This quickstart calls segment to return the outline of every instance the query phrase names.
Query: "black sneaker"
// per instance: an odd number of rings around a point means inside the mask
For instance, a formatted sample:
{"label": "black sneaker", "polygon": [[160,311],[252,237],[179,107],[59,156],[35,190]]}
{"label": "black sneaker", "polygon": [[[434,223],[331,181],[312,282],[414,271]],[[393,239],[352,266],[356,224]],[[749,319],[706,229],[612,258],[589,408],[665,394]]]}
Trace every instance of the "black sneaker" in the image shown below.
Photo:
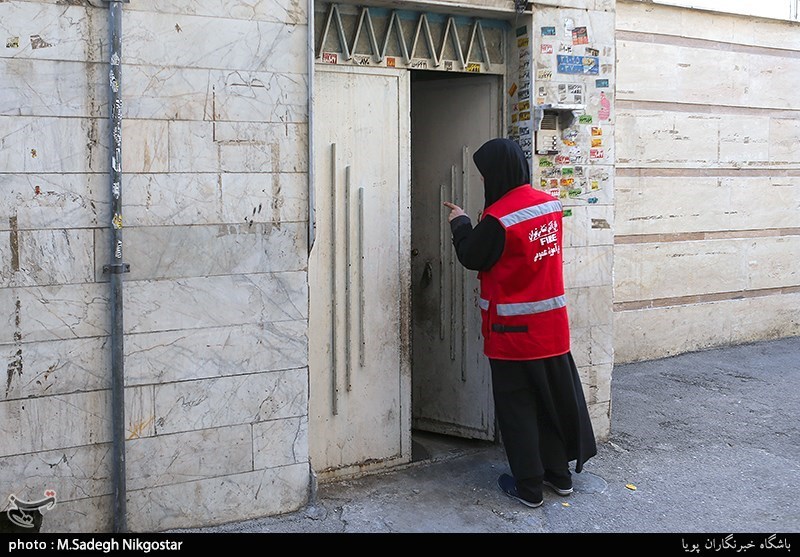
{"label": "black sneaker", "polygon": [[558,495],[567,496],[573,493],[572,481],[568,471],[566,476],[553,474],[549,472],[545,472],[543,483],[554,490]]}
{"label": "black sneaker", "polygon": [[511,476],[503,473],[498,479],[498,486],[505,494],[512,498],[529,507],[534,508],[541,506],[543,503],[543,498],[539,491],[537,500],[531,500],[523,498],[518,492],[514,478]]}

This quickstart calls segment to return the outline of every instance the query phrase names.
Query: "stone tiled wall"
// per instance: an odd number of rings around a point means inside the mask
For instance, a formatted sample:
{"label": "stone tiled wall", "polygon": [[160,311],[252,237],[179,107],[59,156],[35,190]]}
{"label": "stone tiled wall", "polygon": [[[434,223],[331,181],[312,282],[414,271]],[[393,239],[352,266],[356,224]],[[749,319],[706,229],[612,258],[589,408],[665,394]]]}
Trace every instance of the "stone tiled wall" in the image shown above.
{"label": "stone tiled wall", "polygon": [[617,89],[617,148],[614,291],[616,360],[622,362],[656,358],[704,348],[800,334],[800,166],[800,101],[795,92],[800,84],[800,23],[654,5],[648,2],[628,0],[618,2],[616,39],[619,62]]}
{"label": "stone tiled wall", "polygon": [[[304,1],[151,0],[123,5],[123,218],[124,260],[132,266],[124,281],[128,524],[132,531],[149,531],[228,521],[297,509],[307,500],[309,476],[307,440],[307,18]],[[44,517],[46,531],[104,531],[111,526],[110,378],[108,285],[101,268],[109,259],[107,157],[107,10],[85,4],[50,1],[0,2],[0,291],[0,352],[7,370],[0,405],[0,498],[38,499],[48,487],[57,491],[57,506]]]}
{"label": "stone tiled wall", "polygon": [[[562,133],[557,155],[546,156],[533,154],[534,183],[562,200],[564,208],[564,274],[570,319],[572,352],[579,370],[596,437],[602,440],[610,435],[611,381],[614,361],[612,300],[614,175],[616,113],[614,106],[615,57],[614,52],[614,2],[586,0],[570,2],[544,2],[534,4],[532,34],[532,74],[531,104],[579,105],[573,125]],[[577,73],[569,73],[558,66],[558,56],[590,57],[597,62],[597,67]],[[585,28],[585,40],[572,35],[573,28]],[[602,105],[603,97],[609,101],[608,113]]]}

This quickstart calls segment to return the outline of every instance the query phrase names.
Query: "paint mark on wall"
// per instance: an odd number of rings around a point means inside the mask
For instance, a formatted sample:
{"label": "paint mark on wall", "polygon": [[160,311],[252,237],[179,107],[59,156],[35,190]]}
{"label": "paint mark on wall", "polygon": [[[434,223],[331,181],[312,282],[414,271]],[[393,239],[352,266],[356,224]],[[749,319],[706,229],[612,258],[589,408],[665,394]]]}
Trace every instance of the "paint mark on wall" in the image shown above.
{"label": "paint mark on wall", "polygon": [[37,158],[38,154],[36,149],[34,148],[35,149],[31,149],[30,152],[32,158]]}
{"label": "paint mark on wall", "polygon": [[178,23],[175,24],[175,29],[178,33],[182,32],[182,29]]}
{"label": "paint mark on wall", "polygon": [[10,235],[11,265],[13,271],[19,271],[20,267],[19,260],[19,250],[18,227],[18,219],[16,215],[9,217]]}
{"label": "paint mark on wall", "polygon": [[29,36],[32,49],[48,48],[54,46],[51,44],[44,40],[39,34]]}
{"label": "paint mark on wall", "polygon": [[610,229],[610,224],[604,219],[591,219],[591,227],[594,229]]}
{"label": "paint mark on wall", "polygon": [[139,438],[145,430],[153,421],[153,417],[150,417],[149,419],[138,422],[132,425],[134,426],[130,429],[130,433],[127,440]]}
{"label": "paint mark on wall", "polygon": [[5,395],[7,399],[11,389],[11,385],[14,379],[14,376],[21,377],[23,368],[22,350],[21,345],[22,336],[20,326],[21,304],[20,300],[16,300],[15,305],[15,331],[13,336],[17,349],[7,367],[7,383]]}

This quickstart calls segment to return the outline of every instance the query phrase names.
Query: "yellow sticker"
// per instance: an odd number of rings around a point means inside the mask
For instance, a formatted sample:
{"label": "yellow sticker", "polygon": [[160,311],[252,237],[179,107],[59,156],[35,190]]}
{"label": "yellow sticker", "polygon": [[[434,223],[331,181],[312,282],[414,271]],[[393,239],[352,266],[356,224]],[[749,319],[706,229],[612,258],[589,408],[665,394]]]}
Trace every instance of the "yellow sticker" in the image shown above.
{"label": "yellow sticker", "polygon": [[566,502],[564,502],[563,501],[562,506],[566,507],[570,507],[570,504]]}
{"label": "yellow sticker", "polygon": [[628,483],[625,487],[630,490],[635,491],[637,490],[637,488],[634,484]]}

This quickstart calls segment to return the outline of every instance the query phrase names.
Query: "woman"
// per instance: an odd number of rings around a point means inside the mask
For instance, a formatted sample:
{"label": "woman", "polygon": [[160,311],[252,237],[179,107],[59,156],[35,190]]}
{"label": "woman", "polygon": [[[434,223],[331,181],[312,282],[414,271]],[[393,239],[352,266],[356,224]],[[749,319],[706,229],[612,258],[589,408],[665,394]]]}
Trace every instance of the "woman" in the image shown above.
{"label": "woman", "polygon": [[531,187],[528,164],[520,146],[511,140],[499,138],[488,141],[474,153],[473,159],[484,180],[485,205],[481,219],[475,227],[461,208],[447,201],[443,204],[451,210],[448,218],[458,259],[467,269],[478,270],[481,289],[480,301],[485,355],[489,358],[496,415],[504,448],[513,476],[502,474],[497,483],[506,494],[531,508],[543,504],[543,485],[550,486],[558,495],[567,496],[573,492],[569,462],[575,460],[575,472],[580,472],[585,462],[596,454],[595,439],[578,373],[570,351],[570,337],[563,280],[562,245],[562,209],[559,200]]}

